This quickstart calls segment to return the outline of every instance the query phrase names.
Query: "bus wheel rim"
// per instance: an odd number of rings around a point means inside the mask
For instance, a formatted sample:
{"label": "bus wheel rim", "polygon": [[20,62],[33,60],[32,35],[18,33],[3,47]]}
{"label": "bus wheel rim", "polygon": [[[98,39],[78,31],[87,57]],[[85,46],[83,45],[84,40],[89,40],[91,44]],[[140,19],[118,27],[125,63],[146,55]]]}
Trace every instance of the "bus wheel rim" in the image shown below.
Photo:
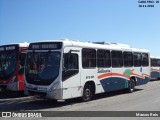
{"label": "bus wheel rim", "polygon": [[88,99],[86,100],[90,99],[91,95],[91,93],[90,89],[86,89],[85,91],[85,95],[84,93],[86,99]]}

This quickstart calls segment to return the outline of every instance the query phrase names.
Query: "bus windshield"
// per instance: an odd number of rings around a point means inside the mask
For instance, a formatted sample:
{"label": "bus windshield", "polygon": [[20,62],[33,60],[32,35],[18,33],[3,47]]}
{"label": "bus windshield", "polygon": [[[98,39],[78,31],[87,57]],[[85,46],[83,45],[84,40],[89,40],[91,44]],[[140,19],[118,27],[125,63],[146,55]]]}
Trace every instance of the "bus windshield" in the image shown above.
{"label": "bus windshield", "polygon": [[50,84],[56,79],[59,74],[60,62],[60,56],[61,56],[60,52],[56,51],[50,51],[46,52],[28,52],[27,55],[26,66],[26,70],[25,75],[26,73],[26,79],[28,83],[35,84],[41,84],[46,85]]}
{"label": "bus windshield", "polygon": [[16,68],[16,53],[0,53],[0,79],[8,79],[14,72]]}

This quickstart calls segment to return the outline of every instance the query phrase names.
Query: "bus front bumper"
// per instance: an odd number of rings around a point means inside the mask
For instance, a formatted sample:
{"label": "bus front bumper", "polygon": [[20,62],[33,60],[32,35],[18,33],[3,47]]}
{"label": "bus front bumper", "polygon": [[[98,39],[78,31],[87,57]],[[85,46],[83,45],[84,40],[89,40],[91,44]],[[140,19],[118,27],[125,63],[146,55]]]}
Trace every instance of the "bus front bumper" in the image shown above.
{"label": "bus front bumper", "polygon": [[52,99],[57,100],[62,99],[60,92],[61,94],[61,90],[60,89],[58,90],[59,89],[49,92],[51,91],[40,91],[28,89],[29,90],[25,90],[24,92],[26,96],[27,95],[33,96],[37,98],[44,99]]}

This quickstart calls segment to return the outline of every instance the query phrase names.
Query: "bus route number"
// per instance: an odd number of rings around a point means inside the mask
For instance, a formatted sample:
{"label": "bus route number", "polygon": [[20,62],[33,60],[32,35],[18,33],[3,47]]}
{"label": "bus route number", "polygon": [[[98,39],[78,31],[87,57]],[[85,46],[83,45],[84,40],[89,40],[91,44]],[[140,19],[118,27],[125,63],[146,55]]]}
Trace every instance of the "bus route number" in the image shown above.
{"label": "bus route number", "polygon": [[93,76],[86,76],[86,79],[93,79],[95,77]]}

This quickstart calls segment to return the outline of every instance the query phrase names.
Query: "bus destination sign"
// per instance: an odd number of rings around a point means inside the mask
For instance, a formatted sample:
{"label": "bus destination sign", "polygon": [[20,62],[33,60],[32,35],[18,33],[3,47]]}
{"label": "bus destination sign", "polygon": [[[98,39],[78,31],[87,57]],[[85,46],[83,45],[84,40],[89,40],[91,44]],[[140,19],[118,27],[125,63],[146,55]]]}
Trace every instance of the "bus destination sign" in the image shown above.
{"label": "bus destination sign", "polygon": [[3,46],[0,46],[0,51],[12,51],[17,50],[17,45],[7,45]]}
{"label": "bus destination sign", "polygon": [[52,50],[61,49],[62,45],[62,42],[53,42],[55,43],[51,42],[46,42],[44,43],[31,43],[29,47],[29,50]]}

